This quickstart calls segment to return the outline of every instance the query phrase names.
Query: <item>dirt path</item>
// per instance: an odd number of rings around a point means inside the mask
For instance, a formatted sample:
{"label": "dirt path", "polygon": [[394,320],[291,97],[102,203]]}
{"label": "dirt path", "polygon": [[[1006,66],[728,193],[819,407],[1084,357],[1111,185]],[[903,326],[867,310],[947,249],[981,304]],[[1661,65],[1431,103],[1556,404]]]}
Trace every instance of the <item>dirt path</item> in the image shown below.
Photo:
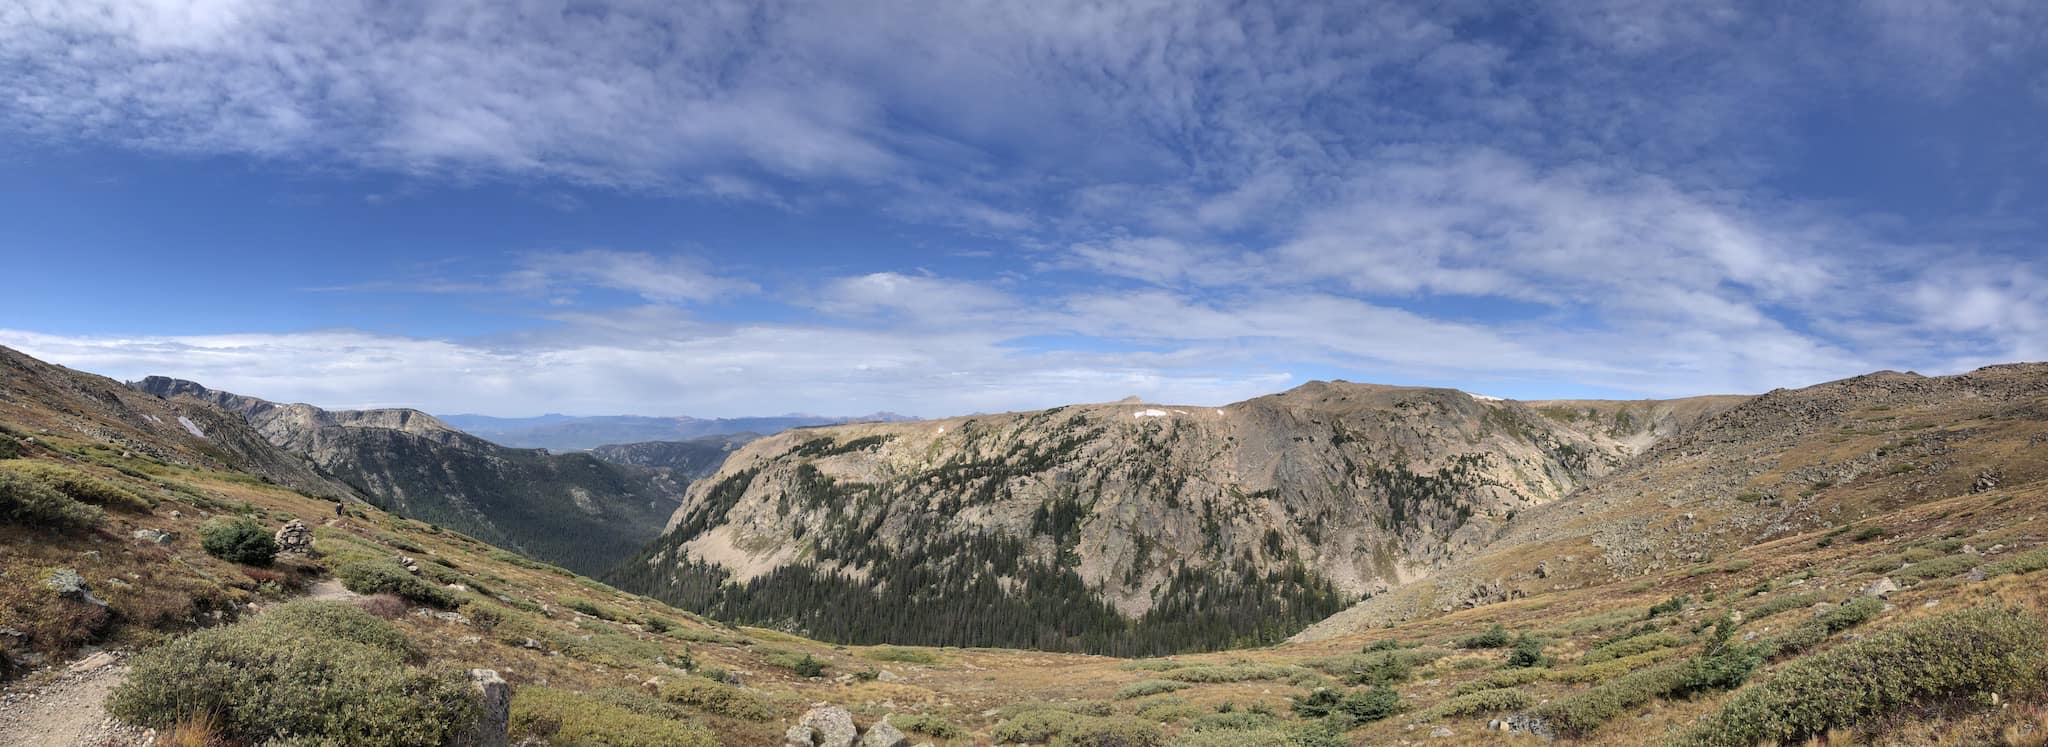
{"label": "dirt path", "polygon": [[[122,682],[128,671],[119,652],[102,652],[83,658],[37,683],[34,677],[0,697],[0,747],[143,747],[154,742],[155,731],[121,725],[106,715],[103,704],[113,689]],[[331,578],[308,587],[305,598],[346,602],[361,597]]]}
{"label": "dirt path", "polygon": [[348,590],[338,581],[330,578],[314,583],[307,591],[305,598],[321,600],[348,602],[363,596]]}
{"label": "dirt path", "polygon": [[104,713],[103,705],[110,692],[123,680],[128,670],[115,652],[102,652],[74,662],[61,673],[37,686],[22,688],[0,696],[0,744],[12,747],[99,747],[103,745],[147,745],[154,741],[155,732],[119,725]]}

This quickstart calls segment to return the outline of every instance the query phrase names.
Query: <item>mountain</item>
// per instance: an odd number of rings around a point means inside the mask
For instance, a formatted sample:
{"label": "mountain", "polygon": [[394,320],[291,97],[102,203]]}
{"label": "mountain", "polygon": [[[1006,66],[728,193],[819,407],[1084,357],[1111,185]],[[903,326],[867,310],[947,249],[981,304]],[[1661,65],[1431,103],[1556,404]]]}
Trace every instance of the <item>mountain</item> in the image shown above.
{"label": "mountain", "polygon": [[1965,374],[1939,377],[1884,371],[1799,389],[1779,389],[1742,402],[1652,445],[1640,458],[1567,498],[1529,511],[1483,550],[1423,581],[1359,605],[1303,633],[1310,639],[1527,596],[1543,590],[1625,580],[1705,564],[1730,553],[1818,530],[1845,526],[1951,496],[2033,484],[2048,477],[2048,363],[1990,366]]}
{"label": "mountain", "polygon": [[278,449],[244,420],[218,408],[188,401],[169,401],[138,392],[114,380],[45,363],[5,347],[0,349],[0,403],[20,426],[32,428],[30,435],[47,432],[63,432],[91,439],[99,448],[195,468],[240,471],[311,494],[333,497],[354,496],[352,488],[324,474],[299,455]]}
{"label": "mountain", "polygon": [[[695,483],[661,539],[610,576],[615,583],[691,609],[835,640],[1153,654],[1276,641],[1360,598],[1424,576],[1492,541],[1520,513],[1553,501],[1628,462],[1636,453],[1742,398],[1704,398],[1677,401],[1525,403],[1479,398],[1454,390],[1318,382],[1217,409],[1122,403],[932,421],[809,428],[762,438],[737,451],[715,475]],[[842,616],[833,609],[873,609],[873,614]]]}
{"label": "mountain", "polygon": [[433,416],[409,409],[330,411],[304,404],[282,404],[207,388],[194,382],[155,376],[130,384],[137,391],[172,401],[200,401],[240,415],[270,444],[303,457],[315,468],[378,506],[442,526],[567,567],[593,572],[613,565],[657,534],[663,521],[677,507],[686,481],[659,470],[611,463],[586,453],[554,454],[542,449],[507,448],[458,430]]}
{"label": "mountain", "polygon": [[708,477],[715,473],[729,455],[747,443],[761,437],[753,432],[708,436],[682,441],[659,441],[602,445],[589,450],[591,455],[609,462],[667,471],[687,482]]}
{"label": "mountain", "polygon": [[887,413],[878,413],[869,416],[836,418],[808,415],[704,419],[689,417],[605,416],[571,416],[552,414],[528,418],[505,418],[467,414],[443,416],[443,421],[474,435],[508,446],[562,450],[592,449],[602,445],[662,441],[684,441],[727,434],[772,433],[794,428],[855,422],[887,422],[907,420],[903,416]]}

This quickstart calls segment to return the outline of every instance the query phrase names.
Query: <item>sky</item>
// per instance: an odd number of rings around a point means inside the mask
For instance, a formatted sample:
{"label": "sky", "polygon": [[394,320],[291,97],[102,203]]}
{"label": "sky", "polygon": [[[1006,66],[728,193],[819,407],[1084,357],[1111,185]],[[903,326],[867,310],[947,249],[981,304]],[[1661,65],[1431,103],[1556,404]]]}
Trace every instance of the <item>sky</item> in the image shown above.
{"label": "sky", "polygon": [[1321,379],[1454,387],[1504,397],[1666,397],[1802,386],[1884,368],[1942,374],[2048,354],[2048,4],[2033,1],[1748,3],[1593,1],[1569,3],[940,2],[633,2],[257,0],[11,0],[0,16],[0,346],[120,379],[167,374],[246,394],[334,407],[412,406],[440,413],[697,415],[906,413],[931,416],[1139,398],[1219,405]]}

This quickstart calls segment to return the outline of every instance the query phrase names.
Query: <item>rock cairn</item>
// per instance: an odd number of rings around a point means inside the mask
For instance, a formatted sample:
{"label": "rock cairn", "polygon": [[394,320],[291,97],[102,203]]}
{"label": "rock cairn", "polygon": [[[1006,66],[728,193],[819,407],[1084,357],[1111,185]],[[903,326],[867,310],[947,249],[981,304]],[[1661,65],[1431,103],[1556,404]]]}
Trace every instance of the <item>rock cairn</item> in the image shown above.
{"label": "rock cairn", "polygon": [[280,554],[308,555],[311,550],[311,536],[310,531],[303,521],[295,518],[287,523],[276,532],[273,539],[278,546]]}

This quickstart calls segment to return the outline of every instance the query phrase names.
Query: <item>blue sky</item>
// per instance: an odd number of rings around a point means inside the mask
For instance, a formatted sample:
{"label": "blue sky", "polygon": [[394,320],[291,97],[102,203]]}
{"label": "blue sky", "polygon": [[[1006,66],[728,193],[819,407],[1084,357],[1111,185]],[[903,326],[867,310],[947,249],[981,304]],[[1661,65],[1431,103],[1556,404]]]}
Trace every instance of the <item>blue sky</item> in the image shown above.
{"label": "blue sky", "polygon": [[250,394],[338,407],[408,405],[439,412],[734,415],[791,412],[953,414],[1118,399],[1220,404],[1322,378],[1451,386],[1507,397],[1666,396],[1798,386],[1884,368],[1948,374],[1992,362],[2047,359],[2048,7],[2036,2],[1676,3],[1419,4],[952,2],[806,3],[25,1],[0,10],[0,345],[118,378],[167,373]]}

